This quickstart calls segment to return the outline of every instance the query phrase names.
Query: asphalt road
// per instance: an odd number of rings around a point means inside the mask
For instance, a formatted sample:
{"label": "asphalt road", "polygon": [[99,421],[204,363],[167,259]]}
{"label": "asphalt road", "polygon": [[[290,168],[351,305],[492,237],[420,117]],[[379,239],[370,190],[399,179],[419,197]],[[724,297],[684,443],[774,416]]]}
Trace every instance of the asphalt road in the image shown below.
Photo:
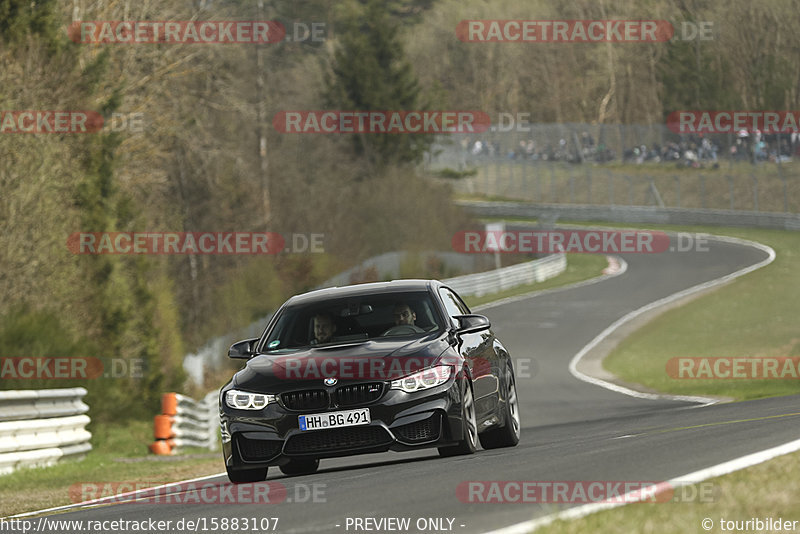
{"label": "asphalt road", "polygon": [[[247,518],[278,517],[278,532],[388,532],[393,525],[364,523],[362,529],[354,529],[353,518],[410,518],[410,532],[417,532],[417,520],[441,517],[445,528],[424,528],[422,532],[482,532],[554,512],[555,504],[467,503],[458,498],[457,487],[464,481],[664,481],[747,454],[800,438],[799,396],[700,407],[686,402],[637,399],[577,380],[567,371],[570,359],[601,331],[628,312],[672,293],[735,271],[763,260],[767,254],[751,247],[711,241],[708,252],[697,252],[627,255],[628,272],[599,283],[568,289],[486,309],[495,331],[515,359],[533,359],[532,372],[517,377],[523,427],[521,442],[516,448],[486,451],[467,457],[439,458],[435,450],[422,453],[389,453],[323,461],[316,475],[288,478],[272,467],[268,481],[285,485],[287,500],[272,504],[214,504],[136,503],[118,504],[51,515],[48,520],[94,520],[141,519],[168,520],[175,521],[205,519],[197,531],[211,526],[211,518]],[[317,484],[317,503],[306,498],[313,484]],[[224,488],[229,485],[225,476],[210,481]]]}

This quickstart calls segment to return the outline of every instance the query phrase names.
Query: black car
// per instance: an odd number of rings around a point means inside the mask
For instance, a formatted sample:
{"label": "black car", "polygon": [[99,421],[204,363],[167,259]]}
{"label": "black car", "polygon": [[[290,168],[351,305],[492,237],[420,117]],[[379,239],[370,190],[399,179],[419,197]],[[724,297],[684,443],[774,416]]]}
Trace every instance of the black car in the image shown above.
{"label": "black car", "polygon": [[443,456],[475,453],[478,440],[485,449],[513,446],[519,442],[520,426],[514,372],[510,355],[491,331],[488,318],[471,313],[458,294],[440,282],[428,280],[402,280],[317,290],[290,298],[272,317],[261,337],[234,343],[228,356],[249,360],[220,391],[220,411],[224,461],[231,482],[252,482],[266,479],[268,466],[279,466],[284,474],[306,474],[316,472],[320,459],[392,450],[399,451],[436,447]]}

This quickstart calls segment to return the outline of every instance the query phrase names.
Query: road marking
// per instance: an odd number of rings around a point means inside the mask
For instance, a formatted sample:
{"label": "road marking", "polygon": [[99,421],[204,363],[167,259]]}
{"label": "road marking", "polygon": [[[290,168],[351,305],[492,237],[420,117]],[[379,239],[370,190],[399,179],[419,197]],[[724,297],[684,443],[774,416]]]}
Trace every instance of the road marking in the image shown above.
{"label": "road marking", "polygon": [[82,502],[23,513],[7,517],[2,519],[18,518],[27,517],[35,515],[87,507],[94,507],[101,506],[105,504],[120,504],[119,499],[126,497],[134,496],[141,493],[167,488],[178,485],[187,484],[227,475],[225,472],[215,474],[196,478],[177,482],[172,482],[150,488],[146,488],[111,496],[107,496]]}
{"label": "road marking", "polygon": [[638,436],[658,434],[687,430],[732,424],[752,422],[787,417],[793,417],[800,416],[800,412],[775,415],[752,418],[727,421],[721,421],[681,427],[677,427],[644,432],[634,435]]}
{"label": "road marking", "polygon": [[569,366],[570,373],[580,380],[620,393],[639,398],[654,400],[671,400],[697,403],[702,406],[714,404],[719,400],[698,396],[644,393],[597,378],[585,374],[577,369],[578,364],[582,358],[620,327],[641,315],[647,312],[692,294],[726,283],[767,265],[774,261],[776,255],[774,250],[769,246],[754,242],[732,237],[703,234],[710,239],[757,248],[767,253],[768,257],[762,261],[719,278],[696,285],[645,305],[627,314],[610,325],[578,352],[571,360]]}
{"label": "road marking", "polygon": [[[759,464],[774,458],[800,450],[800,439],[785,444],[748,455],[675,478],[659,485],[656,494],[666,491],[673,490],[680,486],[695,484]],[[558,520],[568,520],[580,518],[600,511],[615,508],[639,500],[651,497],[642,495],[642,491],[634,491],[620,498],[622,502],[606,503],[592,503],[571,508],[567,510],[512,525],[491,531],[484,534],[526,534]]]}

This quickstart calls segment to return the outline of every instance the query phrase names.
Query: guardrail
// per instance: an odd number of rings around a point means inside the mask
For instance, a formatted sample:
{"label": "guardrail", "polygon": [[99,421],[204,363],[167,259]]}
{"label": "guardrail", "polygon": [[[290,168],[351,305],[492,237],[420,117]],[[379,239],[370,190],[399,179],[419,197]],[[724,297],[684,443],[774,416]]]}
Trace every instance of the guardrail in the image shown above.
{"label": "guardrail", "polygon": [[93,448],[89,442],[91,435],[84,427],[90,422],[90,418],[86,413],[90,409],[82,400],[88,391],[84,388],[66,388],[45,390],[20,390],[0,391],[0,474],[7,474],[21,467],[29,467],[51,465],[62,458],[82,456]]}
{"label": "guardrail", "polygon": [[481,273],[471,274],[443,280],[448,285],[458,293],[465,296],[482,296],[486,294],[499,292],[522,285],[543,281],[558,275],[566,269],[567,263],[565,254],[554,254],[540,259]]}
{"label": "guardrail", "polygon": [[154,454],[161,455],[177,454],[182,448],[189,447],[206,448],[210,450],[218,450],[218,432],[219,424],[218,391],[212,391],[199,401],[177,393],[167,393],[162,396],[162,414],[154,416],[154,433],[155,441],[148,447]]}
{"label": "guardrail", "polygon": [[769,212],[754,212],[723,210],[646,207],[642,206],[608,206],[557,204],[538,204],[519,202],[497,202],[461,201],[457,203],[479,217],[524,217],[545,218],[551,222],[557,218],[578,221],[601,221],[646,224],[697,224],[739,227],[752,227],[787,230],[800,230],[800,215]]}

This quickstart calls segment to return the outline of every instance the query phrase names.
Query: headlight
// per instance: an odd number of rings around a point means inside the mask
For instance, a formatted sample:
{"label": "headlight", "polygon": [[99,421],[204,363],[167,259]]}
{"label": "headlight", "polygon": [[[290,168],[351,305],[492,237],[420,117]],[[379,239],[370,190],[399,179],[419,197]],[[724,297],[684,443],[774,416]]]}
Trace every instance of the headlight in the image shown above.
{"label": "headlight", "polygon": [[264,408],[271,402],[275,402],[275,396],[273,395],[254,393],[232,389],[225,392],[225,404],[231,408],[245,410],[260,410]]}
{"label": "headlight", "polygon": [[443,384],[449,379],[453,372],[453,367],[449,365],[441,365],[426,369],[400,379],[392,381],[391,385],[391,389],[399,389],[409,393],[434,387]]}

